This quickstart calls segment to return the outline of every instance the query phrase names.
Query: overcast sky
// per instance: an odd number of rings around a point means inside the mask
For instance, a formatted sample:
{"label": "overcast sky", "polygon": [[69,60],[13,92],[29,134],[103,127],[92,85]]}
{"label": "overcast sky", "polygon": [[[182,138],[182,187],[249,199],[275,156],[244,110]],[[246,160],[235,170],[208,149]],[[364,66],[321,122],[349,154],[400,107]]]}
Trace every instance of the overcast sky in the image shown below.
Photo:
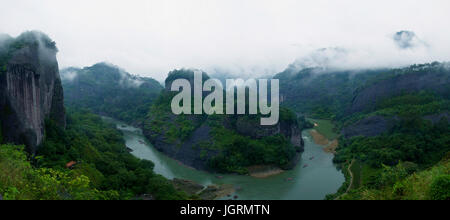
{"label": "overcast sky", "polygon": [[[0,32],[15,36],[26,30],[40,30],[46,33],[56,42],[59,49],[58,59],[61,67],[74,66],[82,67],[105,61],[118,65],[131,73],[153,77],[161,81],[170,70],[177,68],[199,68],[211,73],[215,71],[228,72],[239,75],[268,74],[280,72],[296,59],[303,60],[319,48],[339,47],[349,53],[333,65],[366,67],[387,66],[400,66],[418,62],[441,61],[450,61],[450,1],[446,0],[327,0],[304,1],[298,0],[146,0],[139,1],[95,0],[0,0]],[[414,36],[407,35],[394,37],[395,32],[406,30],[414,32]],[[397,42],[393,39],[402,40],[407,42]]]}

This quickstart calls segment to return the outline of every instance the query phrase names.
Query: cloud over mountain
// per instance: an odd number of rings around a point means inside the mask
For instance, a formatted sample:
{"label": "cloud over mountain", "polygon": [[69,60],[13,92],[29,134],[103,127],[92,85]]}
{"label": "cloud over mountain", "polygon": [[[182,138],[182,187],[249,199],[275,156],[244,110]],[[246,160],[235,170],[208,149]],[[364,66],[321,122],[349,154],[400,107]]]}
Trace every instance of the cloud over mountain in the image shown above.
{"label": "cloud over mountain", "polygon": [[418,36],[412,31],[407,31],[404,30],[397,32],[393,35],[392,39],[393,39],[395,44],[401,49],[410,49],[418,47],[426,46],[427,45],[424,41],[420,40]]}

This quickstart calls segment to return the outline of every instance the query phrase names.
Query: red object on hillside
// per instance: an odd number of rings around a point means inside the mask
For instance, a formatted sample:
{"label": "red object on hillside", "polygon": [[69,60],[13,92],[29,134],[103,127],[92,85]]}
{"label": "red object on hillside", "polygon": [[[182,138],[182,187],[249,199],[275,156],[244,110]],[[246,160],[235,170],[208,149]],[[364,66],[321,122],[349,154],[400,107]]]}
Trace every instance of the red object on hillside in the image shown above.
{"label": "red object on hillside", "polygon": [[66,168],[70,169],[74,167],[77,163],[78,162],[72,161],[71,161],[66,164]]}

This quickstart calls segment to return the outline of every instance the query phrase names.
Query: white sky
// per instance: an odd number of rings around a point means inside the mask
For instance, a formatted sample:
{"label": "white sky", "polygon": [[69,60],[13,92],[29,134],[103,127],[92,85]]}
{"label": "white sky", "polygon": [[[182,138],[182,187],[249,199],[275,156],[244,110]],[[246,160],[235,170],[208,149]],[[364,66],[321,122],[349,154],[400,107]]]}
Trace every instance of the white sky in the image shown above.
{"label": "white sky", "polygon": [[[359,66],[364,67],[405,65],[418,62],[441,61],[450,61],[450,0],[316,0],[312,1],[276,0],[134,0],[122,1],[110,0],[0,0],[0,32],[16,36],[26,30],[41,30],[55,40],[60,51],[58,57],[61,67],[74,66],[83,67],[102,61],[106,61],[122,67],[131,73],[153,77],[159,80],[164,79],[169,71],[176,68],[199,68],[211,73],[218,70],[238,75],[263,74],[273,74],[284,70],[288,64],[318,48],[329,47],[345,48],[350,54],[343,63],[349,66]],[[428,46],[420,45],[414,49],[400,50],[392,41],[392,35],[399,30],[412,30]]]}

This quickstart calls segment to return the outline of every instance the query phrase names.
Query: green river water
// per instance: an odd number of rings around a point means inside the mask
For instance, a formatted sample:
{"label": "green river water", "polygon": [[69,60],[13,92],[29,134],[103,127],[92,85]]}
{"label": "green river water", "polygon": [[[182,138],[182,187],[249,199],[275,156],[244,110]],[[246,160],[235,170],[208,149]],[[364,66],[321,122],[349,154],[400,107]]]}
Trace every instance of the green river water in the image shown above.
{"label": "green river water", "polygon": [[305,151],[302,155],[302,159],[298,164],[295,169],[273,176],[261,179],[243,175],[230,175],[214,174],[201,171],[185,166],[177,161],[168,157],[157,150],[146,140],[142,133],[141,129],[136,128],[116,120],[106,118],[104,119],[116,124],[117,128],[123,132],[126,145],[133,150],[132,154],[138,158],[152,161],[155,165],[154,172],[164,176],[169,179],[177,178],[191,180],[203,185],[218,184],[232,184],[237,190],[232,196],[238,196],[238,199],[251,200],[321,200],[328,194],[335,193],[345,180],[341,171],[337,170],[332,161],[334,155],[323,151],[323,146],[314,143],[308,131],[302,133],[305,143]]}

